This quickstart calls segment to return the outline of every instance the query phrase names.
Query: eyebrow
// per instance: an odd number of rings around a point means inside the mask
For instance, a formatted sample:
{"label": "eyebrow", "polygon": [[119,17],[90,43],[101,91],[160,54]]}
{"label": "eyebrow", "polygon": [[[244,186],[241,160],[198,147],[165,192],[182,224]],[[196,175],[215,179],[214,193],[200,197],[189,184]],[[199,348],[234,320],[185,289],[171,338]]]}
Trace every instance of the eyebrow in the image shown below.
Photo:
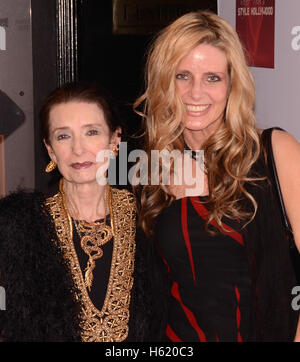
{"label": "eyebrow", "polygon": [[103,128],[103,125],[102,124],[94,123],[90,123],[92,124],[87,124],[83,126],[83,128],[94,127],[98,127]]}
{"label": "eyebrow", "polygon": [[226,72],[214,71],[208,71],[210,72],[205,72],[205,74],[219,74],[226,75],[227,73]]}
{"label": "eyebrow", "polygon": [[68,127],[58,127],[52,130],[53,133],[57,131],[63,130],[67,130],[70,128]]}
{"label": "eyebrow", "polygon": [[[208,71],[203,74],[221,74],[225,75],[227,74],[226,72],[218,71]],[[188,70],[182,69],[183,70],[179,69],[176,73],[183,73],[192,74],[192,72]]]}
{"label": "eyebrow", "polygon": [[[104,127],[100,124],[92,123],[94,124],[87,124],[82,126],[82,128],[97,127],[102,128]],[[63,131],[70,130],[70,127],[58,127],[52,130],[53,133],[57,131]]]}

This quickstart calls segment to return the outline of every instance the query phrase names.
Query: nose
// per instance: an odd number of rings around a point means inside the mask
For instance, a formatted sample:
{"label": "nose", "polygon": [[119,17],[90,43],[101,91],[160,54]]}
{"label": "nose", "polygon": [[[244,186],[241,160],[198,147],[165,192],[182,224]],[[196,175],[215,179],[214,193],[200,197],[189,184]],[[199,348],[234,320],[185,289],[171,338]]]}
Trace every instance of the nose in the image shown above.
{"label": "nose", "polygon": [[77,155],[81,155],[82,154],[84,150],[84,146],[82,141],[80,137],[74,137],[73,140],[72,145],[72,149],[73,153]]}
{"label": "nose", "polygon": [[204,93],[204,89],[201,80],[194,79],[191,83],[190,92],[191,97],[196,101],[200,100]]}

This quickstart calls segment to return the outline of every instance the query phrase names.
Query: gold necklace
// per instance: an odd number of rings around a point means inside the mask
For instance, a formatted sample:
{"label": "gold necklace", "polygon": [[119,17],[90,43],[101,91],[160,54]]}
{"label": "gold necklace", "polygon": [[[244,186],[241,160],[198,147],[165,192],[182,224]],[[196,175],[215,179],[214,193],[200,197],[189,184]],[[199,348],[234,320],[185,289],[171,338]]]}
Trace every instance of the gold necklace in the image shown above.
{"label": "gold necklace", "polygon": [[[109,185],[107,184],[105,192],[105,213],[107,216],[107,208],[106,210],[107,200],[110,207],[110,216],[111,226],[107,225],[105,215],[104,221],[98,222],[89,223],[83,220],[74,220],[74,224],[78,234],[80,238],[80,244],[83,250],[89,257],[85,271],[85,277],[84,275],[85,284],[89,291],[91,291],[92,284],[93,280],[93,271],[96,265],[96,260],[103,256],[103,251],[101,247],[111,240],[114,235],[112,207],[111,206],[111,191]],[[63,198],[63,202],[66,209],[69,214],[66,202],[65,194],[63,190],[63,179],[61,179],[59,188]]]}

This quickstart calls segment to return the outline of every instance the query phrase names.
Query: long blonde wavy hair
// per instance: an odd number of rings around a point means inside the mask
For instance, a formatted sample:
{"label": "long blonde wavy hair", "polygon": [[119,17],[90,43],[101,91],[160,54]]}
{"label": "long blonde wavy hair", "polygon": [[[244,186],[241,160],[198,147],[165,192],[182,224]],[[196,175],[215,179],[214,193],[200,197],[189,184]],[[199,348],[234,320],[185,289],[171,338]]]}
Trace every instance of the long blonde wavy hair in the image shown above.
{"label": "long blonde wavy hair", "polygon": [[[182,121],[185,116],[185,109],[182,101],[176,90],[175,79],[177,65],[190,51],[200,44],[209,44],[225,52],[228,64],[229,84],[227,105],[224,114],[224,121],[216,132],[207,139],[203,147],[208,180],[209,197],[206,203],[209,214],[207,225],[214,219],[224,232],[221,221],[223,216],[251,221],[256,214],[257,204],[254,198],[244,188],[244,182],[258,180],[250,177],[251,166],[256,162],[260,152],[259,136],[256,127],[256,120],[254,115],[255,93],[254,81],[245,59],[243,48],[235,31],[229,23],[214,13],[203,11],[187,13],[175,21],[158,34],[150,49],[146,66],[146,91],[135,101],[134,110],[142,117],[144,124],[144,146],[150,160],[151,150],[161,150],[166,149],[170,151],[177,149],[183,151],[184,145],[183,132],[184,128]],[[152,233],[155,219],[163,209],[173,201],[174,197],[168,188],[161,184],[152,186],[149,181],[148,185],[144,186],[141,193],[140,224],[148,236]],[[246,196],[253,206],[252,212],[243,210],[240,201]]]}

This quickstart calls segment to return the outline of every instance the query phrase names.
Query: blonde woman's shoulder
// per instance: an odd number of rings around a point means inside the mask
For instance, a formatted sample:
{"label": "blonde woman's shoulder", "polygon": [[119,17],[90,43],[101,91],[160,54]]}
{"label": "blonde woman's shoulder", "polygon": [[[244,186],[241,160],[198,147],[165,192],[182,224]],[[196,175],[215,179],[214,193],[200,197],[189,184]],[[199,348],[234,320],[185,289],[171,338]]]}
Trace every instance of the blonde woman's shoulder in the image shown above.
{"label": "blonde woman's shoulder", "polygon": [[[295,176],[297,175],[292,175],[293,171],[289,169],[292,167],[296,173],[300,172],[300,144],[294,136],[287,132],[282,130],[274,129],[272,133],[272,146],[276,165],[277,171],[283,175],[285,173],[291,177]],[[258,130],[260,134],[264,130]]]}
{"label": "blonde woman's shoulder", "polygon": [[287,132],[278,130],[274,130],[272,137],[272,143],[276,167],[286,209],[294,234],[296,245],[300,251],[300,145],[296,138]]}
{"label": "blonde woman's shoulder", "polygon": [[275,129],[272,134],[272,144],[274,149],[277,150],[275,149],[287,148],[287,150],[286,151],[282,150],[281,151],[285,152],[294,151],[299,152],[300,150],[300,144],[296,138],[291,134],[285,131]]}

